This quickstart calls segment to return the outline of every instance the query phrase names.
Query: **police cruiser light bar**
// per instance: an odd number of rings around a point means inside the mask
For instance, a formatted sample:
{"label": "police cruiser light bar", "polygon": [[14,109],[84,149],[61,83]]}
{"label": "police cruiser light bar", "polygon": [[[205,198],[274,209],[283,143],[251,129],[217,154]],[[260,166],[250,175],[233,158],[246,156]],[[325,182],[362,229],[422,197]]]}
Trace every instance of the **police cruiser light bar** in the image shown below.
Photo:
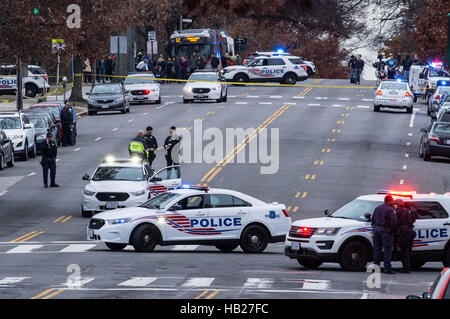
{"label": "police cruiser light bar", "polygon": [[437,86],[450,86],[450,85],[449,81],[445,80],[440,80],[438,81],[437,82]]}
{"label": "police cruiser light bar", "polygon": [[210,189],[210,187],[201,185],[186,185],[186,184],[181,187],[184,189],[190,189],[202,191],[208,192]]}
{"label": "police cruiser light bar", "polygon": [[412,199],[413,198],[413,194],[416,194],[416,192],[399,191],[387,190],[379,190],[378,189],[377,194],[383,194],[390,195],[394,196],[407,197]]}

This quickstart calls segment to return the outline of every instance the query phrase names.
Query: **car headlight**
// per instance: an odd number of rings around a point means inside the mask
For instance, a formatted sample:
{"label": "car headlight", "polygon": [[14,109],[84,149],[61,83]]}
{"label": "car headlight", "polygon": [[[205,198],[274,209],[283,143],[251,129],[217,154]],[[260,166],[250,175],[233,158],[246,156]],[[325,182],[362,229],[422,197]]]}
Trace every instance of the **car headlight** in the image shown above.
{"label": "car headlight", "polygon": [[93,196],[97,193],[87,190],[88,189],[84,189],[83,192],[84,195],[91,196]]}
{"label": "car headlight", "polygon": [[319,228],[315,231],[315,235],[325,235],[332,236],[336,234],[337,234],[340,229],[341,228]]}
{"label": "car headlight", "polygon": [[134,192],[129,193],[133,196],[141,196],[145,194],[146,190],[145,189],[140,191]]}
{"label": "car headlight", "polygon": [[107,220],[108,224],[112,225],[128,223],[132,218],[119,218],[121,219],[117,219]]}
{"label": "car headlight", "polygon": [[88,99],[88,103],[91,104],[97,104],[96,100],[92,99]]}
{"label": "car headlight", "polygon": [[23,139],[24,136],[20,134],[16,135],[12,138],[14,139],[12,140]]}
{"label": "car headlight", "polygon": [[124,98],[122,97],[118,98],[114,101],[117,103],[122,103],[124,100]]}
{"label": "car headlight", "polygon": [[210,89],[212,90],[210,91],[216,91],[220,89],[218,87],[214,87]]}
{"label": "car headlight", "polygon": [[41,140],[46,139],[47,135],[48,134],[41,134],[36,137],[37,140]]}
{"label": "car headlight", "polygon": [[192,91],[192,87],[186,87],[184,88],[185,92],[187,92],[191,93]]}

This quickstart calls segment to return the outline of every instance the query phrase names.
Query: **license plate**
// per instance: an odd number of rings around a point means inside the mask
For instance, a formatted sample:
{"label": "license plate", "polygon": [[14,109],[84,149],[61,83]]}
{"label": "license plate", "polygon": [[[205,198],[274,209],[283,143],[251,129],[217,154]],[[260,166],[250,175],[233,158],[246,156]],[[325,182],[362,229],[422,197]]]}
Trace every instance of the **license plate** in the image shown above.
{"label": "license plate", "polygon": [[106,209],[117,209],[118,207],[118,203],[116,202],[106,202]]}
{"label": "license plate", "polygon": [[107,105],[102,105],[102,109],[108,109],[109,107],[109,105],[105,104]]}
{"label": "license plate", "polygon": [[450,146],[450,140],[449,138],[446,142],[446,144],[449,144]]}
{"label": "license plate", "polygon": [[204,98],[207,96],[204,94],[199,94],[194,96],[196,98]]}
{"label": "license plate", "polygon": [[88,238],[90,239],[94,239],[94,231],[92,229],[88,229]]}
{"label": "license plate", "polygon": [[294,242],[292,242],[291,245],[291,250],[297,251],[300,250],[300,243]]}
{"label": "license plate", "polygon": [[134,99],[141,100],[145,99],[145,97],[143,96],[139,96]]}
{"label": "license plate", "polygon": [[387,94],[392,95],[398,95],[398,91],[389,91],[389,93]]}
{"label": "license plate", "polygon": [[390,102],[393,103],[397,103],[397,99],[390,99]]}

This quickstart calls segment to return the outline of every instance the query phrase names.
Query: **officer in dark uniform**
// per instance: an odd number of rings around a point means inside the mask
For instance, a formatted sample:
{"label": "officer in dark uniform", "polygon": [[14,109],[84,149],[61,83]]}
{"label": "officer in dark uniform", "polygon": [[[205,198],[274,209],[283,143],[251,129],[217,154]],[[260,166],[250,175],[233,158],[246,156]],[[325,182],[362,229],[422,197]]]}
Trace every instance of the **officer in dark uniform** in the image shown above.
{"label": "officer in dark uniform", "polygon": [[42,157],[41,164],[43,168],[43,173],[44,187],[48,189],[48,173],[50,169],[50,176],[51,182],[50,187],[60,187],[55,183],[56,169],[57,146],[51,137],[53,137],[52,133],[48,133],[47,136],[46,142],[43,147],[42,152]]}
{"label": "officer in dark uniform", "polygon": [[74,119],[73,109],[72,109],[69,101],[66,101],[65,106],[61,112],[60,118],[61,116],[62,134],[62,146],[68,146],[72,144],[72,131],[73,127]]}
{"label": "officer in dark uniform", "polygon": [[149,127],[146,128],[147,133],[144,136],[144,140],[145,138],[146,142],[148,149],[147,148],[148,154],[148,160],[150,167],[151,167],[154,160],[156,158],[155,151],[158,147],[158,144],[156,138],[152,135],[153,129],[153,128],[149,126]]}
{"label": "officer in dark uniform", "polygon": [[386,195],[383,204],[377,207],[374,212],[372,218],[372,224],[374,232],[373,242],[374,248],[374,263],[379,266],[381,261],[381,253],[384,249],[384,272],[390,274],[394,274],[391,266],[392,252],[394,237],[394,232],[396,225],[396,218],[395,211],[393,208],[394,201],[392,195]]}
{"label": "officer in dark uniform", "polygon": [[414,224],[417,217],[408,209],[408,205],[404,203],[402,199],[397,199],[394,203],[394,207],[396,211],[397,220],[396,235],[396,243],[400,248],[400,259],[404,268],[400,272],[406,273],[410,273],[411,265],[411,257],[414,235]]}

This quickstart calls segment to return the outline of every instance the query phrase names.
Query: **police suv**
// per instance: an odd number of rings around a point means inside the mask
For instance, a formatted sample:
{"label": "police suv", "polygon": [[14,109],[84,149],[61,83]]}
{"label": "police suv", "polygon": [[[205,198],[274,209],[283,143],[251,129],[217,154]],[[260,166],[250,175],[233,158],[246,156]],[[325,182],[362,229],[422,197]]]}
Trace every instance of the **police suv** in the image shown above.
{"label": "police suv", "polygon": [[373,231],[370,220],[375,208],[383,203],[386,194],[391,194],[395,199],[401,198],[410,205],[412,212],[416,214],[417,219],[414,225],[414,240],[412,254],[412,268],[420,268],[425,262],[434,261],[441,261],[447,268],[450,264],[450,192],[443,195],[433,194],[418,194],[410,192],[379,191],[378,194],[361,196],[350,202],[333,213],[325,217],[300,220],[294,222],[287,236],[286,242],[285,253],[289,258],[297,259],[300,264],[306,268],[317,268],[324,262],[330,262],[339,263],[343,269],[353,271],[363,271],[367,263],[373,259]]}
{"label": "police suv", "polygon": [[87,229],[88,240],[102,240],[111,250],[120,250],[131,244],[137,252],[150,252],[154,250],[156,245],[194,244],[203,245],[212,245],[224,252],[229,252],[240,246],[246,253],[261,253],[269,243],[285,241],[285,236],[292,222],[283,204],[275,203],[266,203],[255,198],[236,191],[221,189],[211,189],[205,186],[185,186],[181,189],[172,190],[152,198],[138,207],[113,210],[101,213],[92,218]]}
{"label": "police suv", "polygon": [[[28,74],[23,77],[23,86],[25,90],[25,95],[29,97],[34,97],[38,94],[42,94],[44,90],[49,88],[48,77],[44,70],[40,67],[35,65],[28,65]],[[14,91],[17,90],[17,85],[16,66],[12,65],[0,65],[0,94],[14,94]]]}
{"label": "police suv", "polygon": [[244,83],[249,82],[279,82],[283,84],[294,84],[298,81],[302,81],[308,79],[307,67],[299,57],[287,55],[274,56],[276,55],[267,56],[261,55],[263,56],[258,56],[252,60],[245,66],[236,65],[224,68],[224,77],[227,82],[240,82]]}
{"label": "police suv", "polygon": [[83,217],[90,217],[94,214],[102,211],[128,207],[134,207],[139,205],[146,201],[151,197],[167,191],[181,187],[181,178],[177,174],[178,166],[167,167],[159,170],[155,173],[149,165],[138,158],[126,159],[115,159],[112,157],[107,157],[97,168],[91,178],[86,173],[82,179],[90,182],[82,191],[82,202],[81,209]]}
{"label": "police suv", "polygon": [[412,65],[410,69],[409,82],[410,86],[414,89],[414,94],[417,96],[422,96],[428,103],[428,100],[434,93],[437,87],[437,82],[440,80],[445,80],[450,81],[450,75],[443,67],[442,62],[433,62],[428,65],[424,66],[418,65]]}

